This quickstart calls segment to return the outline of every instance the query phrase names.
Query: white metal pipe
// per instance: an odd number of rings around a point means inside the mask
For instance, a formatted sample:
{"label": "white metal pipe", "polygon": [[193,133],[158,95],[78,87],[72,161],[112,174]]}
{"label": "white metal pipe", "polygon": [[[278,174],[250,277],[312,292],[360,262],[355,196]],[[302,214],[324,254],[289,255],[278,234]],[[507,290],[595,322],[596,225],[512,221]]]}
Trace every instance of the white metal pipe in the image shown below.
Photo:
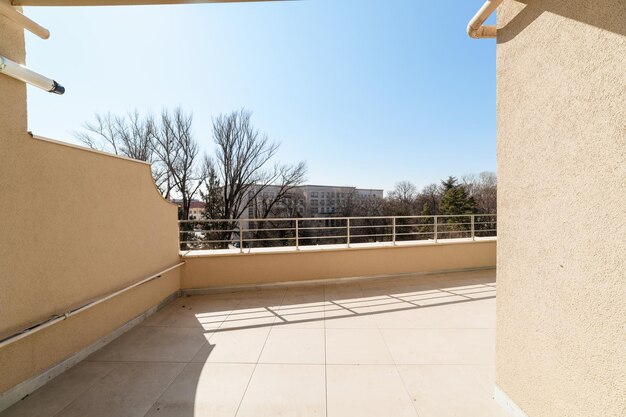
{"label": "white metal pipe", "polygon": [[467,32],[469,36],[476,39],[487,38],[496,38],[497,34],[497,30],[496,26],[484,26],[484,23],[501,4],[504,0],[488,0],[471,20],[467,27]]}
{"label": "white metal pipe", "polygon": [[24,66],[14,62],[3,56],[0,56],[0,73],[4,74],[42,89],[46,91],[61,95],[65,93],[65,88],[55,81],[29,69]]}
{"label": "white metal pipe", "polygon": [[43,39],[47,39],[51,36],[49,30],[43,27],[37,23],[33,21],[24,15],[14,8],[8,0],[0,0],[0,13],[21,27],[29,31],[39,37]]}
{"label": "white metal pipe", "polygon": [[79,313],[95,306],[119,295],[130,290],[160,277],[164,274],[173,270],[185,264],[185,262],[181,262],[160,272],[124,288],[90,302],[80,307],[71,310],[63,314],[58,315],[46,321],[39,323],[12,335],[0,340],[0,348],[10,344],[44,329]]}

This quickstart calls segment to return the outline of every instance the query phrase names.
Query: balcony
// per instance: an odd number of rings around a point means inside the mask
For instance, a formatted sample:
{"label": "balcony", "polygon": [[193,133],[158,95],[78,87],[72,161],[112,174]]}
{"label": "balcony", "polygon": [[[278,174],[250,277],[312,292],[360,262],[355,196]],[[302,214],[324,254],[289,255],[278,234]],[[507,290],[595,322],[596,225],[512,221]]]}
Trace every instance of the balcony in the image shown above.
{"label": "balcony", "polygon": [[178,298],[144,321],[4,412],[0,416],[172,416],[183,417],[216,416],[459,416],[505,416],[493,401],[495,324],[495,270],[422,275],[418,274],[344,281],[333,280],[324,285],[292,284],[253,291],[223,292]]}

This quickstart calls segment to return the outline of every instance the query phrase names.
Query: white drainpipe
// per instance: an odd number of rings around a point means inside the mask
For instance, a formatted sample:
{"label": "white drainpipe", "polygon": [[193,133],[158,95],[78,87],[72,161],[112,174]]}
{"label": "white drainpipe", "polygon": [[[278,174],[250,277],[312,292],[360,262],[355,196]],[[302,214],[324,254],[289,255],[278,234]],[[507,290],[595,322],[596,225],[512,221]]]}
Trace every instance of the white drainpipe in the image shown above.
{"label": "white drainpipe", "polygon": [[504,0],[488,0],[482,7],[469,23],[467,28],[467,32],[469,36],[476,39],[489,38],[496,38],[497,34],[497,30],[496,26],[483,26],[484,23],[501,4]]}
{"label": "white drainpipe", "polygon": [[16,63],[3,56],[0,55],[0,74],[4,74],[11,77],[37,87],[49,92],[61,95],[65,93],[65,88],[55,81],[36,72],[35,72],[24,66]]}

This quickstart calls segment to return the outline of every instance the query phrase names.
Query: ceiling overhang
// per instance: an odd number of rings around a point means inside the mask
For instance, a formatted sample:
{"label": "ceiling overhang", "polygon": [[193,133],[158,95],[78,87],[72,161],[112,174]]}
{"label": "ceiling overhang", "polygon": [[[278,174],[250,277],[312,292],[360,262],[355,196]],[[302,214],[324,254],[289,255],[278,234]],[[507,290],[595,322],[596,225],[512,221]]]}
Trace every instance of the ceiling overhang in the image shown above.
{"label": "ceiling overhang", "polygon": [[252,2],[281,1],[285,0],[14,0],[10,3],[15,6],[111,6],[134,5],[153,5],[176,4],[220,3]]}

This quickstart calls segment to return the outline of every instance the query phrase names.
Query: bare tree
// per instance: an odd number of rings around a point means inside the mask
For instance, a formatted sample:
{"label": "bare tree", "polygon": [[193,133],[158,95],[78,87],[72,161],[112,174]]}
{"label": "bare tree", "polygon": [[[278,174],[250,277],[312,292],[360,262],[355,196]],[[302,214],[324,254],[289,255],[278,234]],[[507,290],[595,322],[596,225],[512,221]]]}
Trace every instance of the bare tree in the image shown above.
{"label": "bare tree", "polygon": [[168,199],[173,191],[177,192],[181,198],[182,208],[181,219],[188,219],[191,201],[201,186],[208,167],[206,161],[201,167],[197,167],[198,145],[193,137],[192,128],[193,115],[185,113],[178,108],[171,112],[164,110],[161,115],[161,122],[155,133],[155,151],[160,161],[166,169],[165,195]]}
{"label": "bare tree", "polygon": [[151,163],[154,181],[163,194],[168,198],[170,189],[164,186],[168,178],[167,169],[157,156],[155,152],[155,141],[158,128],[152,116],[141,116],[136,109],[135,111],[124,116],[115,116],[108,112],[103,116],[96,114],[95,121],[83,123],[83,131],[74,133],[74,137],[90,148],[144,161]]}
{"label": "bare tree", "polygon": [[74,137],[90,148],[97,150],[111,152],[115,154],[119,154],[118,147],[119,142],[118,137],[115,117],[110,113],[108,113],[102,117],[99,113],[95,115],[95,122],[86,122],[82,125],[86,132],[74,132]]}
{"label": "bare tree", "polygon": [[390,192],[387,201],[387,210],[391,212],[392,215],[414,215],[417,209],[416,206],[417,189],[415,185],[408,181],[402,181],[395,184],[394,190]]}
{"label": "bare tree", "polygon": [[226,219],[239,219],[246,210],[257,201],[260,195],[271,185],[277,186],[278,190],[271,201],[266,201],[260,215],[266,217],[277,203],[295,187],[304,181],[306,174],[306,164],[302,162],[292,166],[275,164],[270,168],[266,167],[276,154],[279,145],[271,141],[252,126],[251,121],[251,112],[241,110],[227,115],[221,115],[213,120],[214,140],[217,146],[216,155],[217,168],[223,189],[224,215]]}
{"label": "bare tree", "polygon": [[151,116],[141,117],[136,109],[133,113],[129,113],[126,118],[116,118],[117,134],[121,143],[120,149],[121,153],[132,158],[142,160],[148,162],[153,162],[154,158],[154,143],[155,125]]}
{"label": "bare tree", "polygon": [[441,194],[439,185],[433,183],[428,185],[423,188],[421,192],[417,195],[418,206],[421,210],[420,215],[434,215],[438,213],[441,199],[442,195]]}
{"label": "bare tree", "polygon": [[290,166],[288,165],[274,166],[274,172],[278,172],[278,177],[274,184],[265,187],[266,190],[272,189],[271,193],[260,192],[251,204],[254,209],[254,214],[256,218],[280,217],[287,205],[292,206],[292,210],[296,207],[292,200],[295,188],[304,182],[306,173],[306,166],[304,162]]}
{"label": "bare tree", "polygon": [[482,172],[477,175],[473,174],[466,175],[462,177],[462,181],[469,193],[475,200],[477,211],[484,214],[497,214],[497,175],[493,172]]}
{"label": "bare tree", "polygon": [[124,116],[115,116],[109,113],[103,116],[96,114],[94,122],[87,122],[83,124],[84,132],[77,132],[73,135],[84,144],[93,149],[109,152],[152,163],[154,154],[154,124],[151,117],[141,117],[137,110]]}
{"label": "bare tree", "polygon": [[409,204],[413,203],[417,194],[417,189],[415,185],[409,181],[401,181],[396,183],[394,189],[390,194],[390,197],[398,199],[401,203],[405,204]]}

